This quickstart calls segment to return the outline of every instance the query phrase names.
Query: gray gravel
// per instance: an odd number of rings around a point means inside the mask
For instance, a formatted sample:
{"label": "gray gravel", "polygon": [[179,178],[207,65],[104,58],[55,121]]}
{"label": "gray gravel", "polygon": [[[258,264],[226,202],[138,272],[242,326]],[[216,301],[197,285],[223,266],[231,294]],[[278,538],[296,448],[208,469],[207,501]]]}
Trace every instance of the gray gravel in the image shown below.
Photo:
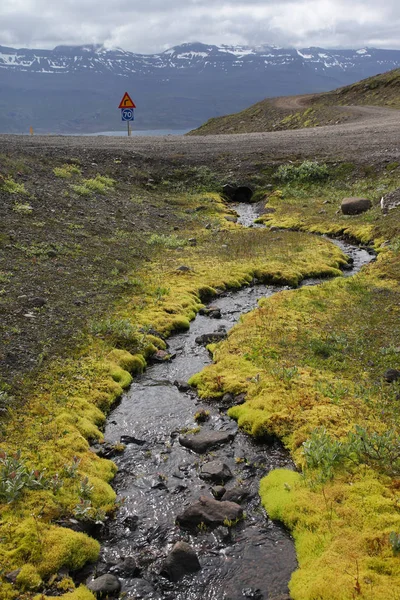
{"label": "gray gravel", "polygon": [[350,123],[299,130],[259,133],[200,136],[120,137],[96,136],[66,136],[56,135],[34,136],[0,135],[0,152],[23,150],[29,154],[41,150],[53,155],[69,152],[89,153],[97,151],[163,162],[186,162],[195,164],[226,163],[236,167],[241,162],[256,163],[261,160],[281,160],[287,158],[311,158],[342,159],[362,163],[374,163],[397,160],[400,152],[400,110],[372,107],[351,107],[358,120]]}

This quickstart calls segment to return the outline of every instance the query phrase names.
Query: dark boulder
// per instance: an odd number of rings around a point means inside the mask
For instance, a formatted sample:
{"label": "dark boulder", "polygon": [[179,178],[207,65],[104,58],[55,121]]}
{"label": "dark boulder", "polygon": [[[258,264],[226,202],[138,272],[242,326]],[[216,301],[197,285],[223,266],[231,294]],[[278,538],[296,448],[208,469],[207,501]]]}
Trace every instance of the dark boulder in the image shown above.
{"label": "dark boulder", "polygon": [[231,431],[214,431],[202,429],[198,434],[188,434],[180,436],[179,439],[180,444],[185,447],[190,449],[199,454],[203,454],[212,449],[227,443],[233,440],[236,434]]}
{"label": "dark boulder", "polygon": [[192,529],[203,524],[210,527],[217,527],[217,526],[235,522],[243,516],[243,510],[238,504],[231,502],[221,502],[210,497],[202,496],[198,501],[188,506],[182,514],[177,516],[177,522],[182,528]]}
{"label": "dark boulder", "polygon": [[372,203],[369,199],[358,197],[349,197],[343,199],[341,205],[341,210],[344,215],[357,215],[367,211],[372,207]]}
{"label": "dark boulder", "polygon": [[87,585],[88,589],[95,593],[98,598],[102,598],[113,597],[118,596],[121,588],[121,584],[118,578],[111,574],[106,574],[91,581]]}
{"label": "dark boulder", "polygon": [[203,465],[200,472],[200,478],[204,480],[215,482],[225,482],[232,478],[232,473],[228,465],[220,461],[211,461]]}
{"label": "dark boulder", "polygon": [[182,577],[187,574],[194,573],[200,570],[201,566],[196,553],[190,545],[185,542],[181,541],[176,543],[171,551],[163,563],[160,574],[173,582],[177,582]]}

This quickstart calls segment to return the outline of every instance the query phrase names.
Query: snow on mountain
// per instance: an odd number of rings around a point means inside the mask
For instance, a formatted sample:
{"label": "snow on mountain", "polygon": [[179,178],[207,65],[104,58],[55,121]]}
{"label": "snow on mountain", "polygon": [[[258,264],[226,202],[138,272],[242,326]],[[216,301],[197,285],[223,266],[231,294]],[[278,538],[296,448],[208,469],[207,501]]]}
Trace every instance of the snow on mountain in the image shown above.
{"label": "snow on mountain", "polygon": [[379,66],[379,70],[389,70],[400,65],[400,51],[366,48],[355,50],[329,50],[320,48],[286,49],[268,45],[257,47],[221,45],[217,46],[198,43],[185,43],[158,54],[149,55],[137,54],[117,48],[107,48],[101,45],[65,46],[58,46],[52,50],[17,49],[0,46],[0,69],[36,73],[72,73],[76,72],[111,73],[121,76],[128,76],[133,73],[148,74],[156,70],[209,69],[217,69],[225,72],[230,69],[234,70],[245,65],[247,69],[266,70],[270,67],[275,67],[292,65],[298,68],[311,67],[327,74],[333,69],[347,71],[363,69],[363,65],[374,63]]}

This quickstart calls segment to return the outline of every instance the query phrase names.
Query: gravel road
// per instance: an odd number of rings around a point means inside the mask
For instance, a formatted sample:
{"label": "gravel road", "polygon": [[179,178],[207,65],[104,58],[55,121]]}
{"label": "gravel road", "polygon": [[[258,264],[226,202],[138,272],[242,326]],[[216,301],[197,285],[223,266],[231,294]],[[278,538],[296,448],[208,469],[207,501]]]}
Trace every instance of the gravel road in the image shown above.
{"label": "gravel road", "polygon": [[201,136],[119,137],[95,136],[35,136],[0,135],[0,152],[25,152],[29,154],[41,151],[52,156],[56,155],[75,154],[110,153],[114,156],[127,156],[141,158],[146,161],[203,164],[223,163],[235,167],[243,166],[243,163],[258,163],[263,160],[282,160],[289,158],[310,158],[346,160],[361,163],[371,163],[390,162],[398,159],[400,154],[400,110],[374,107],[354,107],[350,109],[358,119],[349,123],[298,130],[259,133]]}

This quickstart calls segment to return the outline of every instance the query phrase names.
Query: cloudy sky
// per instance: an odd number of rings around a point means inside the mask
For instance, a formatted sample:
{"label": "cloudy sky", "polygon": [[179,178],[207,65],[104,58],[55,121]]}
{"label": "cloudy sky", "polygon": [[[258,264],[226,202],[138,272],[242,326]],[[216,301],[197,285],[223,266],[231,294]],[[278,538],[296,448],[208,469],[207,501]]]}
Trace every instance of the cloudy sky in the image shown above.
{"label": "cloudy sky", "polygon": [[306,47],[310,46],[359,48],[365,45],[386,48],[400,48],[400,4],[399,0],[338,0],[55,0],[0,0],[0,44],[17,47],[50,48],[60,44],[104,43],[108,46],[118,46],[131,51],[145,53],[158,52],[183,42],[194,41],[217,44],[221,43],[255,45],[269,43],[284,46]]}

